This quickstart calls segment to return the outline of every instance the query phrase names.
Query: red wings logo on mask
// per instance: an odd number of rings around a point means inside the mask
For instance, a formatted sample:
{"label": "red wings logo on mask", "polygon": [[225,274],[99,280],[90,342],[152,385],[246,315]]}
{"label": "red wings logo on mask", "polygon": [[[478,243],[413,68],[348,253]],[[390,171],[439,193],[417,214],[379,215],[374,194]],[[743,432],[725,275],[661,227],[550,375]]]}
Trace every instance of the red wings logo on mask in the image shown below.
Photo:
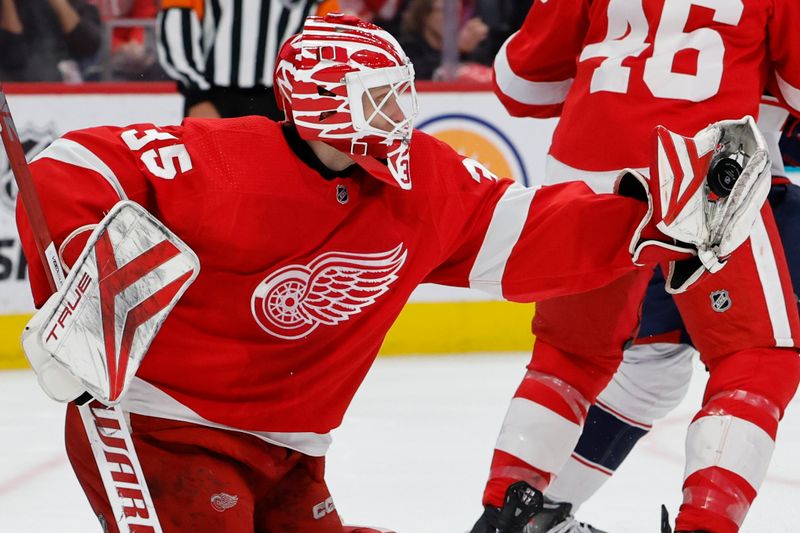
{"label": "red wings logo on mask", "polygon": [[389,290],[390,285],[399,278],[397,274],[404,264],[408,254],[402,243],[390,251],[376,253],[329,252],[321,255],[306,265],[289,265],[274,272],[259,284],[251,297],[251,308],[253,315],[260,327],[273,336],[284,339],[297,339],[305,337],[321,325],[336,325],[361,312]]}

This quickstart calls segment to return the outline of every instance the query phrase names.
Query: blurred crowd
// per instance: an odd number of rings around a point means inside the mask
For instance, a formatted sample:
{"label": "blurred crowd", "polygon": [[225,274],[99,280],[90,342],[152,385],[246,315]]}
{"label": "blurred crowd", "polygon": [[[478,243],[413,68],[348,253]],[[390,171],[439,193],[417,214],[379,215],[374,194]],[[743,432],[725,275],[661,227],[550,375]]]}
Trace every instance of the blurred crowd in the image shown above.
{"label": "blurred crowd", "polygon": [[[159,61],[157,50],[158,33],[156,19],[161,8],[161,0],[0,0],[0,81],[28,82],[37,81],[77,83],[84,81],[154,81],[171,79]],[[491,79],[491,63],[495,54],[507,37],[520,27],[533,0],[322,0],[314,6],[317,13],[343,12],[357,15],[386,28],[401,42],[415,66],[418,80],[437,79],[484,82]],[[448,72],[442,70],[442,51],[447,45],[449,35],[456,62]],[[198,4],[202,7],[203,1],[187,0],[187,4]],[[290,5],[302,0],[279,0]],[[454,33],[445,35],[446,26]]]}
{"label": "blurred crowd", "polygon": [[154,40],[154,21],[159,9],[158,0],[0,0],[0,65],[0,81],[33,82],[37,81],[78,83],[84,81],[117,80],[167,80],[157,62]]}

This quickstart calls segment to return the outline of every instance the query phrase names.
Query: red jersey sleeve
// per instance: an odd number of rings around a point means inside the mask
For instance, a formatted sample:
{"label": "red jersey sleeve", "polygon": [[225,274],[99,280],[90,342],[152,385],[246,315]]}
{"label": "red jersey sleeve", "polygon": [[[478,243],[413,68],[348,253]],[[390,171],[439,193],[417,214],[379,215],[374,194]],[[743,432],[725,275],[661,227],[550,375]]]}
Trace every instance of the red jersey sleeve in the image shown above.
{"label": "red jersey sleeve", "polygon": [[514,182],[507,179],[498,180],[490,171],[473,160],[462,157],[445,144],[433,140],[435,150],[429,155],[420,150],[413,157],[435,160],[439,171],[438,187],[430,196],[433,225],[441,249],[440,264],[424,281],[453,286],[471,287],[471,269],[477,255],[491,219],[494,208]]}
{"label": "red jersey sleeve", "polygon": [[[147,207],[150,186],[137,153],[131,150],[122,140],[123,128],[99,127],[69,133],[57,140],[38,155],[30,165],[31,174],[50,234],[61,259],[66,267],[71,266],[80,254],[92,230],[114,204],[123,199],[133,200]],[[38,255],[32,230],[20,199],[17,206],[17,222],[22,244],[29,266],[29,274],[35,305],[40,307],[51,293],[42,262]],[[144,124],[141,128],[154,127]]]}
{"label": "red jersey sleeve", "polygon": [[793,114],[800,114],[800,35],[797,24],[800,19],[800,3],[796,0],[775,0],[772,15],[768,23],[769,38],[768,42],[770,56],[774,70],[772,92],[791,108]]}
{"label": "red jersey sleeve", "polygon": [[607,284],[635,268],[628,249],[634,230],[645,214],[646,203],[611,195],[596,195],[585,184],[577,182],[546,187],[528,188],[507,179],[499,179],[477,161],[460,156],[441,142],[435,156],[438,168],[443,169],[443,191],[433,195],[436,234],[440,240],[443,256],[439,265],[427,277],[425,281],[447,285],[475,288],[504,299],[527,302],[581,292]]}
{"label": "red jersey sleeve", "polygon": [[520,30],[509,38],[499,51],[494,62],[493,77],[494,91],[511,115],[526,117],[552,117],[560,115],[562,106],[575,76],[577,59],[580,54],[589,23],[589,0],[535,0]]}

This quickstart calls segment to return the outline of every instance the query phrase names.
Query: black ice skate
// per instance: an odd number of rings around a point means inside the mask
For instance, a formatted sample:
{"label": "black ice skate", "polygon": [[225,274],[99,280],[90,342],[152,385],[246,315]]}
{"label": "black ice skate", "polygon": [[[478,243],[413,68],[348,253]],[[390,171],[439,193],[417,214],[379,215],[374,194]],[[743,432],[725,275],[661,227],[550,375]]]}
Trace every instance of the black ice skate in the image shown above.
{"label": "black ice skate", "polygon": [[545,498],[542,510],[535,514],[535,515],[524,529],[524,533],[607,533],[603,531],[585,523],[577,521],[571,513],[572,508],[572,504],[565,502],[555,502]]}
{"label": "black ice skate", "polygon": [[522,480],[509,486],[506,492],[504,504],[502,508],[486,506],[483,513],[472,529],[470,533],[523,533],[525,527],[533,516],[542,509],[543,499],[542,493]]}

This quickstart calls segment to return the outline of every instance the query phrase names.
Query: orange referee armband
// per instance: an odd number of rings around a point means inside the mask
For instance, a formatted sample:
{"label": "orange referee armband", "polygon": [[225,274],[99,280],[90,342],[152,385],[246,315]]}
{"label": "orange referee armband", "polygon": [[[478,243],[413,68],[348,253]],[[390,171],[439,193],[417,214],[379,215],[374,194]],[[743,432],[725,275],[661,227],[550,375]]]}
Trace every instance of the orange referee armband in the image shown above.
{"label": "orange referee armband", "polygon": [[196,12],[199,19],[202,20],[204,12],[204,0],[162,0],[162,11],[171,8],[187,8],[192,9]]}

